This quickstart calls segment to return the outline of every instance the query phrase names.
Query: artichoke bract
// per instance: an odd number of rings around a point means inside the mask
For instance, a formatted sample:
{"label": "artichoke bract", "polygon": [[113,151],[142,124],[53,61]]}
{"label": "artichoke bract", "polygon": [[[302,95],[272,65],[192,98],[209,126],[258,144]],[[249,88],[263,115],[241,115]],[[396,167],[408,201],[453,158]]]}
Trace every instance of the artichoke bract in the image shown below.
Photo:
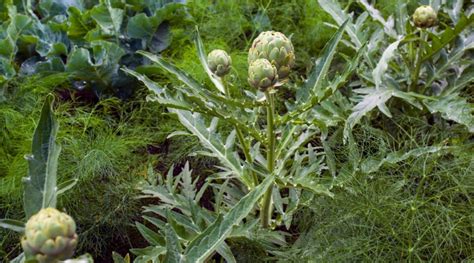
{"label": "artichoke bract", "polygon": [[21,239],[21,244],[27,259],[35,259],[41,263],[45,263],[56,262],[67,259],[73,256],[78,241],[78,237],[76,233],[76,225],[72,217],[53,208],[46,208],[41,210],[30,218],[26,224],[25,229],[25,236]]}
{"label": "artichoke bract", "polygon": [[279,32],[273,31],[267,31],[261,33],[253,42],[248,55],[248,63],[250,64],[254,61],[258,59],[266,59],[272,63],[276,67],[278,74],[279,80],[281,81],[287,78],[290,72],[290,69],[294,66],[295,60],[294,48],[292,42],[283,34]]}
{"label": "artichoke bract", "polygon": [[230,56],[223,50],[217,49],[212,51],[208,54],[207,60],[208,64],[208,65],[211,71],[215,74],[220,77],[224,76],[230,72],[232,61]]}
{"label": "artichoke bract", "polygon": [[434,26],[437,22],[437,15],[436,13],[431,6],[425,5],[418,7],[415,11],[413,15],[413,21],[415,25],[416,26],[420,28],[428,28]]}
{"label": "artichoke bract", "polygon": [[267,59],[257,59],[251,63],[249,67],[248,78],[249,83],[254,87],[259,89],[262,91],[266,91],[277,83],[278,79],[278,75],[276,67],[270,63]]}

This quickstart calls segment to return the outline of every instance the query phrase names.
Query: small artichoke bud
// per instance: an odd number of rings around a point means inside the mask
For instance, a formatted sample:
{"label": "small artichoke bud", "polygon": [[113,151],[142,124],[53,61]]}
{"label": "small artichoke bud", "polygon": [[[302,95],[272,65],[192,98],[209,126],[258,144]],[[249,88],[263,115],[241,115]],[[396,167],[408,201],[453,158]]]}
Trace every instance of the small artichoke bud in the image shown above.
{"label": "small artichoke bud", "polygon": [[223,50],[217,49],[210,52],[207,59],[210,70],[215,74],[220,77],[224,76],[230,72],[232,61],[230,56]]}
{"label": "small artichoke bud", "polygon": [[290,70],[295,64],[295,57],[294,48],[291,41],[283,34],[279,32],[271,31],[267,31],[261,33],[253,42],[248,55],[248,60],[249,64],[256,60],[261,58],[266,59],[272,63],[276,67],[280,81],[284,80],[288,77]]}
{"label": "small artichoke bud", "polygon": [[65,260],[73,256],[78,241],[78,237],[76,233],[76,225],[72,217],[53,208],[46,208],[41,210],[30,218],[26,224],[25,229],[25,236],[21,239],[21,244],[27,259],[34,259],[41,263],[57,262],[61,260]]}
{"label": "small artichoke bud", "polygon": [[436,13],[431,6],[425,5],[418,7],[415,11],[413,15],[413,19],[415,26],[419,27],[420,28],[428,28],[434,26],[437,22],[437,15]]}
{"label": "small artichoke bud", "polygon": [[277,83],[278,77],[277,70],[275,66],[270,63],[267,59],[257,59],[251,63],[249,67],[248,80],[250,84],[254,87],[259,89],[262,91],[266,91]]}

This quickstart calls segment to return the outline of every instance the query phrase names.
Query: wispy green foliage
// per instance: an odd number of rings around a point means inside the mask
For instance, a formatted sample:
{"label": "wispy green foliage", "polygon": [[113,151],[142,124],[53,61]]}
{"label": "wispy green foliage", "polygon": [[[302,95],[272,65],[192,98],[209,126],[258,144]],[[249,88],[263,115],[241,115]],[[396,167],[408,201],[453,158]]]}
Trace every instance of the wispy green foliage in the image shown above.
{"label": "wispy green foliage", "polygon": [[[389,131],[390,126],[382,130],[370,128],[365,126],[355,129],[354,136],[359,151],[368,157],[362,163],[362,169],[357,171],[335,190],[335,199],[321,197],[315,198],[311,205],[295,220],[300,223],[301,235],[291,250],[279,254],[281,262],[314,260],[329,261],[369,261],[375,258],[390,261],[410,260],[419,261],[462,261],[474,257],[474,251],[470,245],[473,239],[470,228],[472,221],[471,213],[473,188],[473,143],[468,141],[469,134],[462,130],[447,130],[439,125],[431,126],[419,120],[403,117],[390,124],[396,126],[398,131]],[[348,148],[338,144],[333,146],[336,153],[338,166],[345,162]],[[375,169],[379,170],[372,173],[365,173]],[[451,146],[443,146],[447,141]]]}

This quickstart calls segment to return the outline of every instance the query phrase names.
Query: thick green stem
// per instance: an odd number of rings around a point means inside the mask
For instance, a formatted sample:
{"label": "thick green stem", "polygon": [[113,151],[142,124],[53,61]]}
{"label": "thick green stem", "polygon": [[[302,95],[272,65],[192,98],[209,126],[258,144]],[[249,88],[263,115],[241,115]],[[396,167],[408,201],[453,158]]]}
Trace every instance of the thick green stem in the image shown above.
{"label": "thick green stem", "polygon": [[[274,106],[273,95],[266,91],[265,93],[267,100],[267,141],[267,168],[271,174],[273,173],[275,161],[274,159],[275,145],[274,119]],[[263,198],[261,213],[261,223],[264,228],[268,228],[270,224],[272,213],[272,196],[273,184],[268,189]]]}
{"label": "thick green stem", "polygon": [[[235,131],[236,129],[237,136],[242,148],[246,161],[247,161],[250,165],[253,161],[250,154],[250,148],[245,139],[244,135],[241,130],[241,129],[234,125]],[[225,90],[225,96],[230,99],[230,93],[228,85],[224,77],[223,76],[222,80]],[[256,174],[252,171],[250,172],[253,180],[254,186],[254,187],[258,185],[258,179]]]}
{"label": "thick green stem", "polygon": [[421,68],[422,60],[423,49],[426,36],[425,32],[423,30],[420,32],[420,36],[421,40],[419,45],[417,49],[415,63],[415,68],[414,72],[412,76],[412,82],[409,91],[416,91],[419,76]]}

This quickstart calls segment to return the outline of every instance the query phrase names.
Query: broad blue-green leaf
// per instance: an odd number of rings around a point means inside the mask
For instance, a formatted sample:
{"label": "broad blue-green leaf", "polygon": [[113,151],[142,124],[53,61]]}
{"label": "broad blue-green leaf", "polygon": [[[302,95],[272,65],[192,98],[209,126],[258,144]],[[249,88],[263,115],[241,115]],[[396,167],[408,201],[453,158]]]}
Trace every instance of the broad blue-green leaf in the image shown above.
{"label": "broad blue-green leaf", "polygon": [[39,122],[34,133],[32,145],[32,153],[26,157],[29,165],[28,172],[28,176],[23,179],[25,187],[24,190],[24,207],[26,218],[28,218],[43,208],[50,207],[55,207],[56,203],[57,163],[60,151],[60,147],[56,142],[56,137],[58,125],[54,116],[52,108],[53,97],[51,95],[47,97],[42,109]]}
{"label": "broad blue-green leaf", "polygon": [[221,245],[231,232],[233,227],[237,225],[247,216],[267,190],[273,183],[274,179],[274,175],[268,175],[263,182],[245,196],[227,213],[224,216],[220,215],[216,221],[203,232],[194,239],[193,239],[184,252],[184,262],[204,262],[208,256],[209,256],[216,250],[219,245]]}
{"label": "broad blue-green leaf", "polygon": [[31,31],[32,27],[32,19],[26,15],[18,14],[14,11],[10,16],[10,21],[4,33],[3,31],[4,38],[0,40],[0,56],[9,60],[13,60],[14,57],[18,49],[17,44],[18,39],[23,35]]}
{"label": "broad blue-green leaf", "polygon": [[8,18],[9,10],[7,9],[11,8],[12,5],[13,7],[13,0],[4,0],[2,5],[0,5],[0,21],[6,21]]}
{"label": "broad blue-green leaf", "polygon": [[2,58],[8,61],[13,57],[14,53],[16,53],[16,45],[15,41],[8,36],[4,39],[0,40],[0,58]]}
{"label": "broad blue-green leaf", "polygon": [[458,93],[453,93],[441,97],[437,100],[424,100],[424,103],[430,111],[431,113],[435,113],[439,112],[444,119],[451,120],[456,122],[462,124],[468,128],[469,132],[474,133],[474,104],[467,102],[466,98],[461,97]]}
{"label": "broad blue-green leaf", "polygon": [[83,80],[88,80],[93,81],[106,88],[112,84],[113,78],[117,76],[119,67],[119,62],[121,58],[125,53],[123,49],[114,43],[100,40],[91,43],[93,50],[93,55],[90,54],[89,50],[82,48],[78,48],[71,52],[70,56],[68,58],[68,62],[66,66],[66,70],[74,74],[74,76]]}
{"label": "broad blue-green leaf", "polygon": [[64,72],[65,70],[65,66],[61,58],[57,57],[53,57],[41,62],[36,63],[35,67],[36,73],[49,73]]}
{"label": "broad blue-green leaf", "polygon": [[2,77],[1,77],[2,75],[5,80],[8,79],[9,79],[15,76],[16,74],[15,68],[14,67],[9,59],[7,59],[0,57],[0,84],[2,81],[1,82]]}
{"label": "broad blue-green leaf", "polygon": [[68,21],[69,26],[67,30],[67,35],[71,38],[83,38],[90,31],[95,28],[95,23],[91,16],[89,11],[83,13],[81,10],[75,7],[70,7],[67,11],[69,17]]}
{"label": "broad blue-green leaf", "polygon": [[3,228],[15,231],[16,232],[23,233],[24,231],[25,223],[17,220],[9,219],[0,219],[0,227]]}
{"label": "broad blue-green leaf", "polygon": [[144,43],[145,48],[153,52],[161,52],[169,46],[171,39],[170,27],[168,22],[166,20],[172,17],[175,11],[183,6],[182,4],[172,3],[174,4],[168,4],[156,11],[153,16],[148,16],[143,13],[141,13],[130,18],[127,24],[127,33],[132,38],[141,39]]}
{"label": "broad blue-green leaf", "polygon": [[69,7],[73,7],[77,8],[81,10],[85,7],[84,6],[83,0],[41,0],[38,5],[39,10],[43,18],[44,17],[50,17],[58,15],[65,15],[67,10]]}
{"label": "broad blue-green leaf", "polygon": [[109,0],[105,0],[102,4],[96,6],[90,10],[91,16],[101,28],[104,32],[106,34],[115,36],[117,39],[120,35],[122,22],[124,17],[124,10],[112,7]]}

